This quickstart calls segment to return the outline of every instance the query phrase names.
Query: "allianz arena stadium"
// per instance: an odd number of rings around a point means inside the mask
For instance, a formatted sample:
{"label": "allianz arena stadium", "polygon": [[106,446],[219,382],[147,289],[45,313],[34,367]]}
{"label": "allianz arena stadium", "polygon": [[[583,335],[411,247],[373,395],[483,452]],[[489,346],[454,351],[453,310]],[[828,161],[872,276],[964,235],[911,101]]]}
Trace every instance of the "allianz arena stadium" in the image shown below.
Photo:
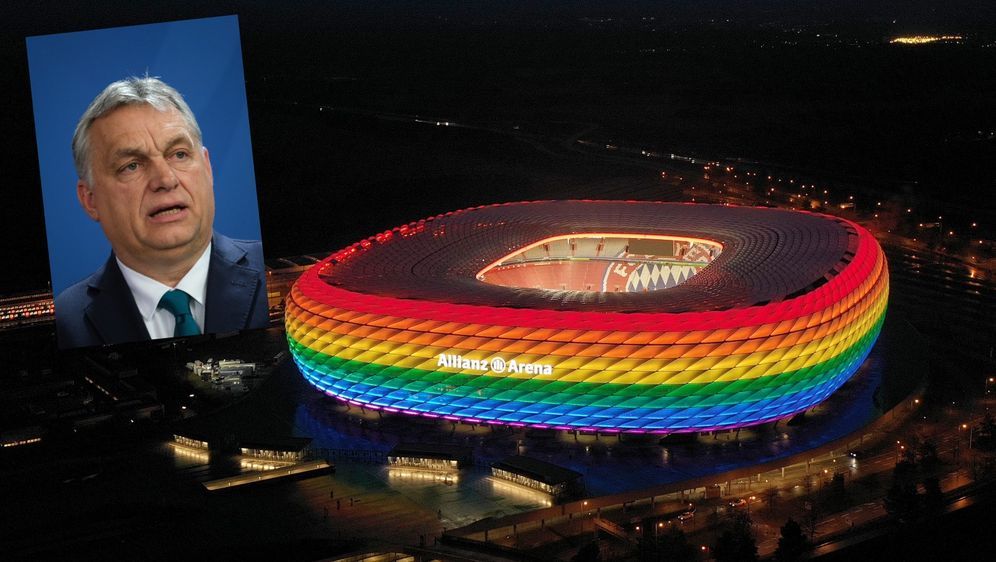
{"label": "allianz arena stadium", "polygon": [[776,209],[633,201],[543,201],[492,205],[443,214],[395,228],[342,249],[304,273],[286,298],[286,332],[292,355],[306,380],[325,393],[355,405],[448,420],[572,430],[671,433],[737,428],[792,416],[826,399],[855,373],[874,344],[884,320],[888,297],[888,270],[883,252],[872,235],[856,224],[831,216]]}

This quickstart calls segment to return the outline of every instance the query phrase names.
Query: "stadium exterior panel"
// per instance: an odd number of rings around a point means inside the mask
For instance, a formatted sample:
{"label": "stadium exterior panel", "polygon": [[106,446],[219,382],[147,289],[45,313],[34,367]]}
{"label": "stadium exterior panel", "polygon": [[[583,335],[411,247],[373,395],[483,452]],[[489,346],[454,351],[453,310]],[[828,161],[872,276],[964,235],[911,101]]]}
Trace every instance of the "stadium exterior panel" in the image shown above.
{"label": "stadium exterior panel", "polygon": [[860,226],[836,217],[776,209],[627,201],[541,201],[485,206],[444,214],[393,229],[342,249],[304,273],[287,297],[286,331],[292,355],[305,379],[321,391],[353,404],[396,412],[472,422],[583,430],[670,433],[736,428],[792,416],[826,399],[855,373],[875,343],[884,319],[888,297],[888,272],[883,252],[872,235]]}

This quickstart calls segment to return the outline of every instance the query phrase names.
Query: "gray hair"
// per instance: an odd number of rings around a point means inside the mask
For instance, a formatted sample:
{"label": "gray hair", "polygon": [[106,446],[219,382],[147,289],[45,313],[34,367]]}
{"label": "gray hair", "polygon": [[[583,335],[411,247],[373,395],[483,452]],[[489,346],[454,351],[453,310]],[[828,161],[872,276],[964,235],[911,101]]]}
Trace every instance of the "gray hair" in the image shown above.
{"label": "gray hair", "polygon": [[132,77],[109,84],[91,103],[78,121],[72,140],[72,149],[74,162],[78,177],[92,183],[92,173],[89,150],[89,131],[94,121],[122,106],[143,104],[151,106],[161,112],[175,109],[187,125],[195,143],[200,146],[202,142],[201,131],[193,113],[179,92],[158,78],[157,77]]}

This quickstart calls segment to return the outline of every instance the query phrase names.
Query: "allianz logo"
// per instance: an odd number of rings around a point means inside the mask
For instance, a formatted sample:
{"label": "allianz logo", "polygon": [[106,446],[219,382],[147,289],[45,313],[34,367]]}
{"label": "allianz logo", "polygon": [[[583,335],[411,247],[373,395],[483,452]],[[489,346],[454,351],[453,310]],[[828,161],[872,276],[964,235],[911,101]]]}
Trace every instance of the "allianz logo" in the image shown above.
{"label": "allianz logo", "polygon": [[470,359],[457,354],[440,353],[437,358],[437,367],[441,367],[486,372],[490,371],[495,373],[551,375],[553,370],[551,365],[540,363],[522,363],[512,360],[507,361],[499,357],[489,359]]}

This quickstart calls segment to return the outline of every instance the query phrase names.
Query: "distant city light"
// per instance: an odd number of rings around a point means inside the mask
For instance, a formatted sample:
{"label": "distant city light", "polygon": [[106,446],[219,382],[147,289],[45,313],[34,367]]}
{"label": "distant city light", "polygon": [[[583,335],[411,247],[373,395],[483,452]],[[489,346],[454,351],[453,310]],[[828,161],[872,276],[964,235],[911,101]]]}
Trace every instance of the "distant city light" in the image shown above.
{"label": "distant city light", "polygon": [[964,37],[956,35],[945,35],[943,36],[907,36],[897,37],[890,40],[890,44],[897,44],[916,45],[933,43],[938,42],[954,42],[961,41]]}

